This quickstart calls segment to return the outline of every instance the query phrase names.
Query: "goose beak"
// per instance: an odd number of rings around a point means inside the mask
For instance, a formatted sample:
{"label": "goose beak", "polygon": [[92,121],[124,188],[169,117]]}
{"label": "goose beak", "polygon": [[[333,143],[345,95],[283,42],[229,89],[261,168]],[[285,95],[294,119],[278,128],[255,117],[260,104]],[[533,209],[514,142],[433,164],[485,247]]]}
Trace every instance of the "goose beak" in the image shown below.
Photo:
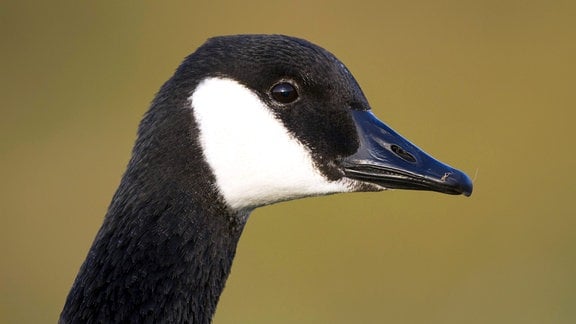
{"label": "goose beak", "polygon": [[374,184],[387,189],[403,189],[435,191],[440,193],[471,196],[473,188],[472,181],[466,174],[435,159],[411,143],[375,117],[370,111],[364,111],[352,110],[351,112],[358,131],[360,146],[355,154],[344,159],[342,163],[346,177],[364,182]]}

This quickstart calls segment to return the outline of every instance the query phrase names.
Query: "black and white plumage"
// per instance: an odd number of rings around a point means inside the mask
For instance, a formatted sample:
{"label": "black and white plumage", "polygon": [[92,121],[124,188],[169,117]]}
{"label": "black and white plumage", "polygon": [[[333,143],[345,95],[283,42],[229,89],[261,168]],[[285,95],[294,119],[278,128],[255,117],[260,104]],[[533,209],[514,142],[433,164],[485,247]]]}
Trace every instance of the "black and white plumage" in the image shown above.
{"label": "black and white plumage", "polygon": [[141,123],[131,159],[101,227],[72,287],[60,318],[60,323],[132,322],[137,323],[210,323],[230,269],[238,241],[249,214],[254,208],[281,201],[311,196],[345,192],[382,190],[390,188],[429,190],[452,194],[472,194],[472,183],[465,174],[433,159],[375,118],[365,97],[354,78],[342,63],[327,51],[304,40],[280,35],[238,35],[213,38],[184,60],[173,76],[163,85]]}

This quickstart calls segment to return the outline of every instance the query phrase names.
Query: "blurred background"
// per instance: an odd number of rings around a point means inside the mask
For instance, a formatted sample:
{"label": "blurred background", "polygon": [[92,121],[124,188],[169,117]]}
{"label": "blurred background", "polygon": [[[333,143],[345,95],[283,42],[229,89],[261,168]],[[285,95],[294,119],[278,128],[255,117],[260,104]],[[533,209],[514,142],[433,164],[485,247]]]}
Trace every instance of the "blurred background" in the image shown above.
{"label": "blurred background", "polygon": [[436,157],[475,177],[475,192],[470,198],[406,191],[342,195],[293,201],[259,209],[252,214],[240,243],[235,263],[213,322],[217,323],[576,323],[576,208],[571,200],[575,191],[575,162],[576,6],[574,1],[322,1],[98,1],[5,1],[0,2],[0,93],[0,323],[55,323],[72,283],[98,229],[129,158],[139,120],[162,83],[169,78],[182,59],[213,35],[245,33],[281,33],[305,38],[330,50],[348,66],[363,88],[376,114],[393,128]]}

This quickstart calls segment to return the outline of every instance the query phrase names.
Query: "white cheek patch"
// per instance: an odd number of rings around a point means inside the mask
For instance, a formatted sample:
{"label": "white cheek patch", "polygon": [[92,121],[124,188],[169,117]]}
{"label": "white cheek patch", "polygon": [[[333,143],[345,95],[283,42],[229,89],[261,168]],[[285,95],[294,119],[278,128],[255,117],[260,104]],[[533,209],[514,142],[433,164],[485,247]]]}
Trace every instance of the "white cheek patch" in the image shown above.
{"label": "white cheek patch", "polygon": [[281,201],[303,197],[351,191],[351,181],[346,179],[335,181],[329,181],[316,169],[309,151],[296,139],[291,135],[256,94],[246,87],[233,80],[220,78],[207,78],[200,83],[190,98],[194,116],[200,131],[200,140],[205,156],[216,178],[217,185],[229,206],[235,209],[252,208]]}

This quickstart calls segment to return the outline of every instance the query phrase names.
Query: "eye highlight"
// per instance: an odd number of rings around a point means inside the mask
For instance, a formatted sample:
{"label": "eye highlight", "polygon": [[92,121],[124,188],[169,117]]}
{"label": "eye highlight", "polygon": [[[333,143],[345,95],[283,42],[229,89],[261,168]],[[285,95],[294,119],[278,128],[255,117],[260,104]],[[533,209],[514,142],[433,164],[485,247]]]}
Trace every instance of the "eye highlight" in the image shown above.
{"label": "eye highlight", "polygon": [[298,97],[298,93],[295,86],[288,82],[283,81],[273,86],[270,91],[271,97],[276,101],[283,104],[293,103]]}

